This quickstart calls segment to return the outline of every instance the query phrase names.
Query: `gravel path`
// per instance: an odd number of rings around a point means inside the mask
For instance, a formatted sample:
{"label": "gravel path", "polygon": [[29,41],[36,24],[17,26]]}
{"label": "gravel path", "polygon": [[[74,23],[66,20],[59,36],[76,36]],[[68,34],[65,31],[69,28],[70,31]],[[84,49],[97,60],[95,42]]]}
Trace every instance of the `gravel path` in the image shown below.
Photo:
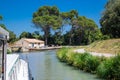
{"label": "gravel path", "polygon": [[[102,53],[92,52],[88,52],[91,54],[95,56],[99,56],[102,57],[100,56],[110,57],[115,56],[115,55],[108,53]],[[77,49],[75,50],[74,51],[74,52],[81,53],[87,52],[83,49]]]}

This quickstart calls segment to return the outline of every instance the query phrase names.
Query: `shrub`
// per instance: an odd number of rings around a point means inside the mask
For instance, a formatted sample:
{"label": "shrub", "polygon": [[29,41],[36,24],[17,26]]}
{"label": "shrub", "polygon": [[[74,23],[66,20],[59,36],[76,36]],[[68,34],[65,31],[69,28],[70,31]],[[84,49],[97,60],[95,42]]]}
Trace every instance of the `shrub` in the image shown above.
{"label": "shrub", "polygon": [[110,39],[110,36],[108,35],[103,35],[102,38],[102,40],[105,40]]}
{"label": "shrub", "polygon": [[84,64],[85,62],[84,66],[84,70],[88,72],[95,73],[96,73],[96,70],[100,63],[100,60],[96,57],[89,54],[90,55],[86,56],[84,62],[85,60]]}
{"label": "shrub", "polygon": [[111,80],[120,80],[120,55],[117,55],[117,56],[106,60],[101,63],[97,69],[97,74],[99,77]]}
{"label": "shrub", "polygon": [[73,67],[74,66],[78,68],[88,72],[95,73],[97,68],[100,63],[100,59],[96,57],[91,55],[92,54],[86,53],[82,54],[76,54],[74,61]]}
{"label": "shrub", "polygon": [[90,56],[92,56],[88,53],[84,53],[82,54],[78,54],[81,55],[80,59],[81,57],[81,61],[80,65],[81,63],[80,69],[84,70],[85,71],[87,70],[85,69],[86,67],[87,62],[86,64],[86,58]]}
{"label": "shrub", "polygon": [[61,60],[59,61],[66,62],[66,54],[68,53],[68,49],[70,48],[67,48],[63,47],[63,48],[58,50],[57,53],[57,57]]}
{"label": "shrub", "polygon": [[74,57],[73,66],[76,68],[81,69],[82,68],[82,64],[81,55],[83,54],[79,54],[75,53]]}
{"label": "shrub", "polygon": [[74,61],[75,55],[76,54],[72,52],[68,52],[66,55],[66,61],[68,65],[72,65]]}

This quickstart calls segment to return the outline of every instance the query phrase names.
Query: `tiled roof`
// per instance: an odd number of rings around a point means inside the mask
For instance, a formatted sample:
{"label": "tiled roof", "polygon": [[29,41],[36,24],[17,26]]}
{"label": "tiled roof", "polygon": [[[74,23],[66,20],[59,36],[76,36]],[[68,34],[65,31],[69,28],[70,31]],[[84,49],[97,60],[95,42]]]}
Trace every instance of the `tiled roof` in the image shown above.
{"label": "tiled roof", "polygon": [[23,39],[26,41],[32,43],[40,43],[45,41],[34,39]]}

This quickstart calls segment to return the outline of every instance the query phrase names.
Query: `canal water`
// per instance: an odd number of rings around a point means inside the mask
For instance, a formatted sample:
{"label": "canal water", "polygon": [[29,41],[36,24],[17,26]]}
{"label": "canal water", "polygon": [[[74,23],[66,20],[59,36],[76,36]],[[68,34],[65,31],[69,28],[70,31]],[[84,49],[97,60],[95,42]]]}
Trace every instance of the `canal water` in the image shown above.
{"label": "canal water", "polygon": [[22,57],[26,58],[25,57],[27,56],[29,63],[32,75],[34,78],[34,80],[99,80],[101,79],[97,79],[96,76],[97,75],[93,75],[88,73],[82,72],[84,71],[74,69],[74,68],[67,65],[66,64],[59,61],[56,56],[56,50],[50,50],[48,51],[32,52],[22,54]]}

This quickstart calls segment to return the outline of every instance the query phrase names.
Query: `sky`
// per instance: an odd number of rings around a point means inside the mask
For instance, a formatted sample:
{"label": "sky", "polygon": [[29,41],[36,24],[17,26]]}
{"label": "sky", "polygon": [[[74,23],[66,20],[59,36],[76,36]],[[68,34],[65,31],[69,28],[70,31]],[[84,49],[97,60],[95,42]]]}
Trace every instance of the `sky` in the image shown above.
{"label": "sky", "polygon": [[0,15],[4,16],[3,17],[3,21],[0,23],[4,23],[6,25],[7,29],[11,30],[12,31],[18,36],[24,31],[29,32],[40,31],[40,30],[35,28],[33,23],[32,22],[32,16],[34,12],[38,10],[41,6],[57,6],[59,8],[60,12],[66,12],[72,10],[73,10],[73,9],[78,11],[80,16],[86,16],[86,17],[91,19],[95,21],[98,26],[100,27],[99,21],[101,16],[102,16],[102,12],[104,11],[104,7],[107,1],[108,0],[0,0]]}

